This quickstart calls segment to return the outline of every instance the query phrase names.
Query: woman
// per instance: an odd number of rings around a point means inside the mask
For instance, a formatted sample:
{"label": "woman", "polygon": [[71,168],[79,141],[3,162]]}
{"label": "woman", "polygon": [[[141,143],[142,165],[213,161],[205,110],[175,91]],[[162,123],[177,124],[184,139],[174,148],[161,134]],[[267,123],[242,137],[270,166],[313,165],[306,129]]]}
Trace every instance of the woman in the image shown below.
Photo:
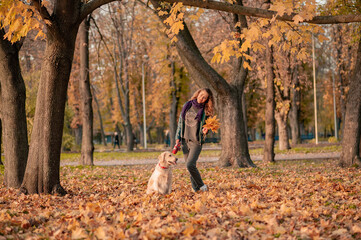
{"label": "woman", "polygon": [[207,191],[208,187],[204,184],[196,165],[199,156],[202,149],[202,145],[204,142],[204,135],[208,133],[208,129],[202,127],[205,123],[205,119],[213,115],[213,108],[214,104],[212,92],[206,87],[195,92],[190,100],[184,104],[178,123],[178,127],[176,133],[176,144],[182,143],[182,148],[184,155],[185,161],[187,164],[187,168],[189,172],[193,190],[196,192],[200,190],[203,191]]}

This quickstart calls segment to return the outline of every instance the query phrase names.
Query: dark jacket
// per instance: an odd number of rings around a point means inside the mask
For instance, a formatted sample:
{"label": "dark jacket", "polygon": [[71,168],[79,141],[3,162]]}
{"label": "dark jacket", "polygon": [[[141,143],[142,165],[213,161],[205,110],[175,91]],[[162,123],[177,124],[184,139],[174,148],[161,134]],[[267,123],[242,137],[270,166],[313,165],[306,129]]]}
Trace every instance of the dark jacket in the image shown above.
{"label": "dark jacket", "polygon": [[[184,134],[185,124],[184,120],[180,114],[180,116],[178,122],[178,126],[176,131],[175,140],[179,139],[181,142],[184,137]],[[205,112],[203,112],[202,119],[199,123],[200,124],[198,140],[202,145],[204,142],[204,137],[203,139],[204,134],[203,133],[202,128],[205,123],[205,121],[208,117],[206,116]]]}

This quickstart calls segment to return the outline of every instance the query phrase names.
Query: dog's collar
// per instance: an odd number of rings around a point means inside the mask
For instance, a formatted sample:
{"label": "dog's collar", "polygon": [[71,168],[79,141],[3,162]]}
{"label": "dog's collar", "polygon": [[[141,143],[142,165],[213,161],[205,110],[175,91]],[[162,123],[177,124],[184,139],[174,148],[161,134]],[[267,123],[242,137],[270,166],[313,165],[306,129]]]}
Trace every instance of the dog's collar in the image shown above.
{"label": "dog's collar", "polygon": [[169,169],[166,167],[164,167],[159,164],[161,163],[157,164],[163,169]]}

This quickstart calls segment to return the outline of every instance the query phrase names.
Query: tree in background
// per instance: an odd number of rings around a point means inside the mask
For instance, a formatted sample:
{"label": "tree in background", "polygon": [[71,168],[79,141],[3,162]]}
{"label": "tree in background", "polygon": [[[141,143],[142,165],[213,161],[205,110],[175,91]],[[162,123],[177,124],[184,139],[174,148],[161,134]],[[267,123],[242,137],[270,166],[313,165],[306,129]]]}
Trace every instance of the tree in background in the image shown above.
{"label": "tree in background", "polygon": [[[61,187],[59,178],[60,158],[60,153],[66,96],[69,78],[78,28],[83,19],[94,10],[103,4],[111,1],[98,1],[96,0],[85,3],[78,1],[66,1],[54,1],[53,4],[44,5],[41,1],[31,1],[34,11],[39,13],[45,23],[47,42],[42,69],[39,88],[39,93],[37,99],[34,124],[29,152],[29,156],[24,178],[21,189],[26,193],[54,193],[65,194],[65,190]],[[24,20],[17,17],[9,26],[20,26],[14,22]],[[25,26],[20,24],[21,28]]]}
{"label": "tree in background", "polygon": [[25,84],[21,74],[19,56],[19,52],[22,46],[24,40],[19,33],[17,28],[12,26],[8,27],[9,22],[17,22],[18,16],[23,16],[25,21],[31,21],[33,22],[25,24],[23,32],[27,33],[32,28],[31,24],[37,22],[36,14],[33,19],[27,12],[31,10],[21,3],[4,2],[0,6],[0,73],[0,82],[1,86],[0,91],[1,103],[2,107],[1,112],[1,118],[3,126],[5,165],[4,182],[7,187],[17,188],[21,185],[26,167],[29,148],[28,143],[28,137],[25,106],[26,92]]}
{"label": "tree in background", "polygon": [[79,30],[80,57],[80,87],[82,107],[82,124],[83,122],[82,131],[81,160],[80,162],[84,165],[93,165],[93,154],[94,150],[93,137],[93,115],[92,98],[90,78],[89,71],[89,37],[90,19],[89,15],[81,24]]}

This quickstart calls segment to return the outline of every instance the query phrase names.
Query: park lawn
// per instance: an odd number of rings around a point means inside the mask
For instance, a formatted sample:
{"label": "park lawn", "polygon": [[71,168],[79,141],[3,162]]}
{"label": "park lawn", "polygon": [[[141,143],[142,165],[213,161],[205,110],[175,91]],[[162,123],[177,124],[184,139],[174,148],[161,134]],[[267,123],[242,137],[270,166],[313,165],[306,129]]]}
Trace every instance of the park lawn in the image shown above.
{"label": "park lawn", "polygon": [[[168,195],[145,195],[147,183],[154,166],[90,167],[78,167],[66,166],[61,168],[61,185],[70,193],[63,197],[48,195],[18,195],[18,190],[0,187],[0,239],[12,238],[59,239],[102,239],[106,237],[113,239],[185,239],[197,236],[197,239],[239,239],[243,236],[247,239],[310,239],[314,238],[333,239],[361,239],[361,170],[353,168],[345,169],[338,167],[335,160],[281,161],[271,165],[259,164],[259,168],[219,168],[210,163],[202,163],[198,165],[205,182],[210,188],[210,192],[192,193],[190,186],[189,176],[183,164],[179,164],[173,171],[172,193]],[[1,174],[0,183],[4,179]]]}
{"label": "park lawn", "polygon": [[[94,161],[99,161],[122,160],[147,159],[156,159],[163,150],[157,150],[153,151],[145,151],[123,152],[116,152],[112,151],[104,152],[94,152]],[[278,150],[278,148],[275,148],[275,153],[278,154],[306,153],[314,153],[333,152],[337,152],[341,151],[341,145],[333,145],[329,146],[325,146],[303,147],[297,147],[287,150]],[[80,153],[67,153],[65,152],[61,154],[61,162],[79,162],[80,158]],[[201,153],[201,157],[219,157],[221,153],[221,150],[203,150]],[[255,149],[250,149],[250,155],[263,155],[263,148],[257,148]],[[183,157],[181,150],[176,156],[180,158]]]}

